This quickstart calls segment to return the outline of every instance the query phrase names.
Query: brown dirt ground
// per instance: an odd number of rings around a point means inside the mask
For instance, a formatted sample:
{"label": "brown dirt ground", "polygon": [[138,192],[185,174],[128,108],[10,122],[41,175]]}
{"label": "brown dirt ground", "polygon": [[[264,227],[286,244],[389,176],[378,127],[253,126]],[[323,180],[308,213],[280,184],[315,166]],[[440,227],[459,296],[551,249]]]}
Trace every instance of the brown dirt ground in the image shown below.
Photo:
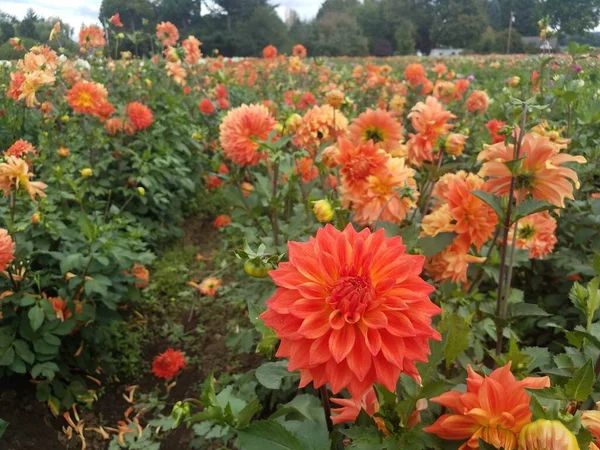
{"label": "brown dirt ground", "polygon": [[[75,437],[69,441],[61,430],[65,420],[53,416],[46,405],[37,401],[35,397],[35,389],[27,379],[14,377],[0,381],[0,418],[10,422],[7,431],[0,441],[0,450],[48,450],[81,449],[80,440]],[[196,363],[188,367],[178,376],[176,385],[170,392],[164,413],[168,413],[175,402],[191,396],[198,397],[197,386],[212,372],[216,374],[225,371],[245,371],[258,365],[259,356],[234,354],[226,347],[227,324],[230,319],[240,315],[240,311],[222,304],[211,305],[211,313],[207,315],[196,315],[188,323],[188,313],[182,313],[179,320],[187,331],[199,325],[205,330],[195,348],[200,349],[191,355]],[[125,380],[105,385],[103,394],[90,410],[79,409],[80,416],[85,422],[85,427],[107,426],[116,428],[118,420],[123,420],[125,410],[130,406],[123,397],[126,387],[137,383],[141,392],[149,392],[160,383],[149,373],[140,380]],[[194,246],[204,255],[211,254],[218,242],[218,232],[201,220],[192,219],[185,222],[183,243],[187,246]],[[161,444],[161,450],[185,450],[194,436],[190,430],[181,427],[168,434]],[[106,450],[110,441],[104,440],[95,432],[85,431],[87,450]],[[144,355],[149,361],[155,355],[167,349],[171,345],[164,340],[157,339],[149,342],[144,350]],[[159,327],[165,322],[164,311],[152,311],[147,314],[149,330]]]}

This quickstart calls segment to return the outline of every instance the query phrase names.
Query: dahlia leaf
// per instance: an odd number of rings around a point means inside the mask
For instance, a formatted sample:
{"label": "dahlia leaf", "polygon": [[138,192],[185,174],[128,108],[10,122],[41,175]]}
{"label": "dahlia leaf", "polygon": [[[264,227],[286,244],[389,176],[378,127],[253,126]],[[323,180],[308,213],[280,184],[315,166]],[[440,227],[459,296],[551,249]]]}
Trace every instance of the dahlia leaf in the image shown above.
{"label": "dahlia leaf", "polygon": [[515,211],[514,209],[512,220],[513,222],[533,214],[558,208],[551,203],[534,199],[527,199],[516,206]]}
{"label": "dahlia leaf", "polygon": [[490,206],[494,211],[500,220],[504,214],[504,210],[501,197],[497,195],[491,194],[490,193],[478,190],[476,190],[471,193]]}
{"label": "dahlia leaf", "polygon": [[304,450],[303,444],[291,432],[287,430],[278,422],[271,420],[263,420],[252,423],[249,427],[242,430],[238,431],[238,435],[241,448],[245,450],[262,450],[266,449],[279,450]]}
{"label": "dahlia leaf", "polygon": [[284,417],[292,413],[297,419],[298,415],[314,423],[324,423],[324,418],[323,409],[320,400],[315,396],[308,394],[300,394],[295,397],[289,402],[278,408],[279,409],[268,418],[273,419],[280,417]]}
{"label": "dahlia leaf", "polygon": [[421,238],[417,241],[417,245],[422,249],[423,253],[426,257],[431,257],[441,252],[451,245],[454,240],[456,236],[456,233],[450,232],[446,232],[444,233],[440,233],[433,237],[428,236]]}
{"label": "dahlia leaf", "polygon": [[460,355],[469,347],[471,328],[467,320],[456,314],[450,314],[443,318],[439,326],[439,330],[442,332],[448,332],[444,353],[446,361],[446,368],[449,369]]}
{"label": "dahlia leaf", "polygon": [[[331,448],[331,444],[326,426],[324,422],[319,425],[315,426],[315,423],[311,421],[290,420],[283,422],[283,426],[300,440],[306,450],[328,450]],[[321,409],[321,417],[323,415]]]}
{"label": "dahlia leaf", "polygon": [[45,318],[45,314],[43,309],[38,305],[31,307],[28,313],[29,323],[33,331],[37,331],[41,327],[43,323]]}
{"label": "dahlia leaf", "polygon": [[589,395],[593,392],[593,387],[596,377],[594,371],[592,360],[588,359],[586,363],[574,373],[572,377],[565,387],[566,393],[569,399],[581,402],[586,400]]}
{"label": "dahlia leaf", "polygon": [[287,369],[288,361],[284,360],[285,361],[270,362],[263,364],[256,369],[255,375],[260,384],[269,389],[280,389],[284,377],[292,375]]}

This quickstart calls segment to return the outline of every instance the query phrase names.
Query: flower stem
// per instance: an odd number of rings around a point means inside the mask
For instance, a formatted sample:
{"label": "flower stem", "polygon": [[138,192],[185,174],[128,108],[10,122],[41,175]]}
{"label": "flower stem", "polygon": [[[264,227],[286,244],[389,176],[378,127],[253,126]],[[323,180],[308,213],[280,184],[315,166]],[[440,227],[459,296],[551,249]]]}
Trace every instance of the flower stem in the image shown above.
{"label": "flower stem", "polygon": [[[514,262],[514,248],[515,240],[513,239],[511,255],[508,270],[508,275],[505,279],[507,253],[509,232],[511,228],[511,220],[513,203],[515,199],[515,191],[516,179],[513,173],[511,180],[507,208],[503,226],[503,233],[497,295],[496,314],[498,320],[497,327],[496,355],[502,354],[503,342],[504,320],[506,320],[508,303],[508,295],[510,291],[510,285],[512,274],[512,266]],[[524,129],[526,125],[527,109],[527,104],[523,104],[523,110],[521,118],[521,125],[519,135],[514,147],[513,160],[517,160],[520,154],[520,150],[524,136]]]}
{"label": "flower stem", "polygon": [[325,384],[319,388],[319,392],[321,397],[326,422],[329,433],[333,432],[333,424],[331,418],[331,407],[328,392]]}

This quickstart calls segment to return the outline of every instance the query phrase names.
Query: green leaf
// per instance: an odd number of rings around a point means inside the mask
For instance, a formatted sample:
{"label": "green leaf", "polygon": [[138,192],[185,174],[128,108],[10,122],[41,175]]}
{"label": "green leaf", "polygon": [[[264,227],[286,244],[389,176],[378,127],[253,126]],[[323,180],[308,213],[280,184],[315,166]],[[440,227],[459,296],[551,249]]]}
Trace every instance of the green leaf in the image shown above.
{"label": "green leaf", "polygon": [[600,275],[600,253],[596,252],[595,253],[593,259],[592,266],[595,272],[599,275]]}
{"label": "green leaf", "polygon": [[504,209],[502,203],[502,199],[500,196],[483,191],[477,190],[472,192],[472,194],[479,198],[491,207],[494,211],[500,220],[504,216]]}
{"label": "green leaf", "polygon": [[54,378],[55,373],[60,371],[59,367],[55,363],[51,362],[43,362],[45,363],[36,364],[31,370],[31,375],[34,379],[41,375],[46,378],[50,379]]}
{"label": "green leaf", "polygon": [[447,331],[447,336],[446,345],[444,349],[444,353],[446,361],[446,367],[450,368],[455,361],[457,357],[465,351],[469,347],[469,343],[471,331],[471,327],[466,320],[457,314],[450,314],[443,318],[439,326],[439,331],[443,333]]}
{"label": "green leaf", "polygon": [[302,444],[304,449],[309,450],[330,450],[331,446],[327,429],[324,422],[317,424],[311,421],[289,420],[283,422],[283,426],[295,436],[299,439]]}
{"label": "green leaf", "polygon": [[269,389],[278,389],[280,388],[284,377],[290,376],[290,372],[287,369],[288,361],[278,361],[276,362],[270,362],[263,364],[256,369],[255,375],[260,384]]}
{"label": "green leaf", "polygon": [[528,366],[529,371],[538,368],[542,368],[550,364],[551,360],[551,355],[548,348],[536,347],[526,347],[521,350],[524,354],[531,356],[532,359],[529,361]]}
{"label": "green leaf", "polygon": [[325,422],[322,407],[320,400],[315,396],[308,394],[300,394],[295,397],[289,402],[279,407],[269,418],[274,419],[280,417],[292,417],[296,419],[308,420],[315,423]]}
{"label": "green leaf", "polygon": [[261,411],[262,407],[259,402],[257,398],[255,398],[249,403],[239,412],[237,426],[240,428],[245,428],[250,422],[255,414]]}
{"label": "green leaf", "polygon": [[30,325],[33,331],[37,331],[41,327],[43,323],[45,318],[45,314],[43,309],[39,305],[35,305],[29,310],[28,315]]}
{"label": "green leaf", "polygon": [[515,221],[533,214],[554,209],[557,209],[557,207],[551,203],[538,200],[534,199],[527,199],[517,205],[513,212],[512,221]]}
{"label": "green leaf", "polygon": [[421,238],[417,241],[417,245],[422,249],[424,256],[431,257],[441,252],[447,248],[455,240],[456,234],[452,232],[448,233],[440,233],[433,237],[428,236]]}
{"label": "green leaf", "polygon": [[16,340],[13,345],[16,351],[16,354],[26,362],[32,364],[35,359],[35,355],[31,351],[29,346],[27,342],[23,340]]}
{"label": "green leaf", "polygon": [[0,419],[0,438],[4,435],[9,424],[6,420]]}
{"label": "green leaf", "polygon": [[8,366],[12,364],[15,357],[15,352],[13,348],[14,347],[9,347],[0,353],[0,366]]}
{"label": "green leaf", "polygon": [[289,431],[285,429],[282,425],[275,421],[271,420],[262,420],[253,423],[247,428],[238,431],[240,446],[243,450],[263,450],[267,449],[271,450],[304,450],[302,443]]}
{"label": "green leaf", "polygon": [[529,317],[546,317],[551,315],[545,311],[537,305],[529,303],[519,303],[515,304],[508,304],[508,315],[510,318]]}
{"label": "green leaf", "polygon": [[593,392],[593,386],[595,382],[595,375],[592,360],[588,359],[586,363],[574,373],[573,377],[570,380],[565,387],[565,391],[569,399],[581,402],[585,401],[589,395]]}

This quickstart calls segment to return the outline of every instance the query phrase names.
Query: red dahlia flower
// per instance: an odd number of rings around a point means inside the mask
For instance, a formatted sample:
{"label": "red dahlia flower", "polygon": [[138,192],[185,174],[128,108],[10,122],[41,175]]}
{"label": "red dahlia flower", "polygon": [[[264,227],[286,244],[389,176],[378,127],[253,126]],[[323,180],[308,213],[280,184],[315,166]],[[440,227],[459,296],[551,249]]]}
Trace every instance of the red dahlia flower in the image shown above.
{"label": "red dahlia flower", "polygon": [[428,295],[435,289],[420,277],[425,257],[408,255],[400,237],[387,238],[383,229],[373,233],[368,229],[358,232],[350,225],[342,232],[328,224],[306,243],[288,242],[290,262],[284,262],[270,274],[278,288],[273,297],[267,301],[268,310],[259,316],[269,326],[273,328],[281,342],[276,356],[289,358],[288,370],[301,370],[301,388],[311,382],[317,387],[329,383],[333,393],[348,388],[353,398],[359,398],[375,383],[381,383],[394,392],[398,378],[402,371],[418,379],[415,361],[426,361],[429,353],[429,339],[440,339],[440,334],[431,327],[431,317],[440,313],[440,309],[429,300]]}
{"label": "red dahlia flower", "polygon": [[170,379],[175,377],[187,364],[184,354],[178,350],[174,350],[170,348],[163,353],[154,358],[152,366],[152,371],[155,376],[159,378]]}

